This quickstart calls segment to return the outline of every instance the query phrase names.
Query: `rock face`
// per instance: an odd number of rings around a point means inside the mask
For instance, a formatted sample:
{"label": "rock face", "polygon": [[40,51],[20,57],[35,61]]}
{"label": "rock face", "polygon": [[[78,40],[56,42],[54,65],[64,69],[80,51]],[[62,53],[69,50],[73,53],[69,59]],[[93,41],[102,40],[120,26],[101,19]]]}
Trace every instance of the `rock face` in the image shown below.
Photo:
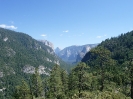
{"label": "rock face", "polygon": [[50,50],[48,47],[47,52],[50,54],[55,55],[54,48],[54,47],[53,43],[50,42],[46,40],[38,40],[41,42],[45,45],[51,48]]}
{"label": "rock face", "polygon": [[[74,45],[74,46],[67,47],[55,54],[57,54],[57,56],[59,56],[63,61],[67,62],[72,63],[80,61],[89,50],[90,52],[90,49],[95,47],[98,45],[96,44],[88,44],[86,45],[78,46]],[[56,52],[58,51],[54,51]]]}
{"label": "rock face", "polygon": [[76,63],[81,61],[84,56],[85,56],[85,54],[91,50],[91,47],[89,46],[85,46],[82,51],[78,53],[76,60]]}
{"label": "rock face", "polygon": [[3,77],[3,72],[0,72],[0,77]]}
{"label": "rock face", "polygon": [[29,65],[25,65],[23,68],[23,72],[26,73],[34,74],[35,72],[35,68],[34,67]]}
{"label": "rock face", "polygon": [[[27,65],[23,67],[23,72],[25,73],[34,74],[35,72],[35,67],[28,65]],[[38,71],[40,75],[41,74],[49,75],[48,71],[49,71],[51,70],[47,69],[47,67],[41,65],[38,67]]]}
{"label": "rock face", "polygon": [[41,42],[45,45],[48,46],[54,50],[54,45],[50,42],[46,40],[38,40]]}

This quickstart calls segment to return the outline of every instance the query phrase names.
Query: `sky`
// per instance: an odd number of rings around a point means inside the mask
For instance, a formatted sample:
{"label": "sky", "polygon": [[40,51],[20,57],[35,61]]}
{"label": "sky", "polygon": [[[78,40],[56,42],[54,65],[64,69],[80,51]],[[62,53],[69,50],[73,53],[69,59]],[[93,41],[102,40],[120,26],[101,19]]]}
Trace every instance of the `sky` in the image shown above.
{"label": "sky", "polygon": [[79,45],[92,44],[99,43],[103,41],[108,38],[119,36],[121,33],[125,33],[130,31],[133,30],[133,0],[0,0],[0,27],[10,29],[18,32],[22,32],[25,33],[38,40],[47,40],[53,43],[54,44],[54,48],[58,47],[62,49],[69,46],[75,45]]}

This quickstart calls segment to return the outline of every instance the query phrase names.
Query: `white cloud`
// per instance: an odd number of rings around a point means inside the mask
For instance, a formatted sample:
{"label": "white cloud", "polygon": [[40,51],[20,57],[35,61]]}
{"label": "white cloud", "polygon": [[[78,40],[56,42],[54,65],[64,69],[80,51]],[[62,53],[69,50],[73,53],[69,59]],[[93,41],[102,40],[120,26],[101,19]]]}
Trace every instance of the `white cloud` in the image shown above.
{"label": "white cloud", "polygon": [[40,36],[46,37],[48,35],[43,34]]}
{"label": "white cloud", "polygon": [[62,32],[67,32],[65,33],[69,32],[69,30],[66,30]]}
{"label": "white cloud", "polygon": [[102,38],[102,36],[98,36],[95,38]]}
{"label": "white cloud", "polygon": [[12,29],[16,29],[18,28],[12,25],[9,26],[4,24],[1,24],[0,26],[1,28]]}
{"label": "white cloud", "polygon": [[98,36],[95,38],[102,38],[108,36],[106,34],[102,36]]}

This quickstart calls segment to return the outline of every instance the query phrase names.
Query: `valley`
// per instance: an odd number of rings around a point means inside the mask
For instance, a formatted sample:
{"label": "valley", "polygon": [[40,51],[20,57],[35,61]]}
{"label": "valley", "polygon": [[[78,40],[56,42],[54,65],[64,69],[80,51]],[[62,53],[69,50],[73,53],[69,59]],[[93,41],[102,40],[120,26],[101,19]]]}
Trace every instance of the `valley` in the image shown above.
{"label": "valley", "polygon": [[132,11],[133,7],[133,0],[0,0],[0,99],[133,99],[133,15]]}
{"label": "valley", "polygon": [[[72,46],[65,48],[61,51],[58,47],[54,52],[53,44],[48,41],[44,40],[36,40],[24,33],[16,32],[11,30],[0,28],[0,88],[0,98],[3,99],[40,99],[38,98],[45,99],[54,99],[52,98],[61,99],[81,99],[79,98],[88,99],[107,99],[108,97],[111,99],[132,99],[133,90],[129,90],[133,88],[132,78],[133,72],[132,68],[133,64],[132,57],[133,59],[133,31],[121,35],[110,39],[107,39],[99,44],[89,44],[81,46]],[[77,62],[77,64],[73,65],[68,64],[68,60],[73,60],[70,62]],[[59,57],[59,55],[65,56],[65,58]],[[62,61],[66,59],[66,62]]]}

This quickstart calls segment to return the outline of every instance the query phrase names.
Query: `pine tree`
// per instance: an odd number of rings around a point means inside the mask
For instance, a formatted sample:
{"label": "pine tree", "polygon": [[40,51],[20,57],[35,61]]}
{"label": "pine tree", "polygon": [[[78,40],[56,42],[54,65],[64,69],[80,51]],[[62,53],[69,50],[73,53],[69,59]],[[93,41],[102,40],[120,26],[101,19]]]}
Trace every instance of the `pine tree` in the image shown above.
{"label": "pine tree", "polygon": [[51,98],[55,99],[53,98],[58,98],[62,96],[62,92],[63,86],[62,88],[61,74],[61,70],[59,66],[57,65],[55,65],[52,70],[50,75],[48,88],[48,92],[47,97]]}
{"label": "pine tree", "polygon": [[66,71],[65,70],[61,70],[61,75],[62,87],[62,92],[65,94],[63,95],[67,95],[68,89],[68,75]]}
{"label": "pine tree", "polygon": [[68,87],[68,91],[69,89],[68,93],[70,98],[76,93],[77,93],[78,83],[78,78],[74,71],[74,69],[72,69],[71,73],[69,74]]}
{"label": "pine tree", "polygon": [[28,84],[23,80],[22,79],[22,84],[20,86],[16,86],[16,90],[14,94],[15,99],[31,99],[30,90]]}
{"label": "pine tree", "polygon": [[69,84],[72,84],[69,86],[69,90],[78,90],[78,97],[81,98],[82,96],[82,91],[84,91],[88,89],[88,77],[89,79],[87,71],[89,67],[90,66],[86,66],[86,64],[82,62],[80,63],[73,69],[71,75],[70,73]]}
{"label": "pine tree", "polygon": [[31,82],[31,86],[32,84],[31,88],[32,94],[36,97],[38,97],[42,96],[43,88],[42,81],[37,69],[35,70],[35,74],[32,75]]}

